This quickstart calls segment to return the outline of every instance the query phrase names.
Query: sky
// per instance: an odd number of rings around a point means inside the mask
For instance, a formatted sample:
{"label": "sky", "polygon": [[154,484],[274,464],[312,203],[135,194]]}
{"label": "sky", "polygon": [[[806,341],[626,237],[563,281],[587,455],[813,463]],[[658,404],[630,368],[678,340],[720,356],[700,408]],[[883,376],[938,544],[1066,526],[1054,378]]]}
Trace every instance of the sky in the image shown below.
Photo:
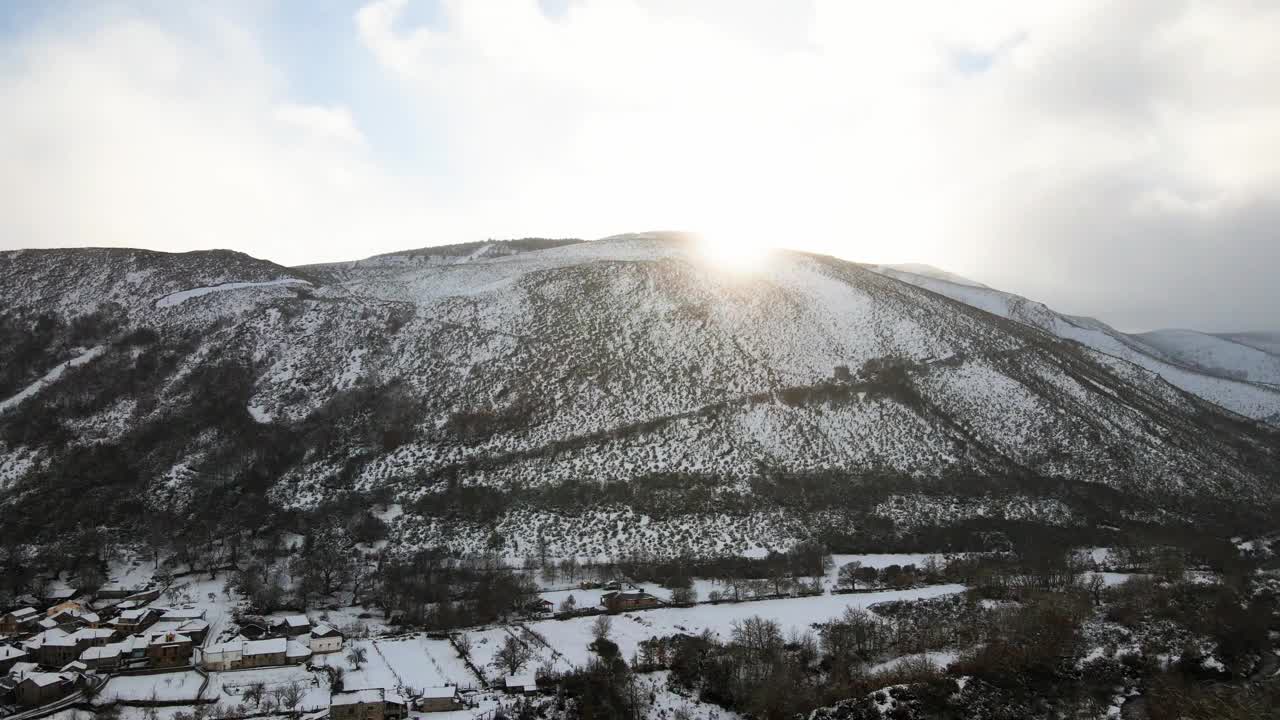
{"label": "sky", "polygon": [[699,0],[224,0],[214,4],[168,0],[6,0],[0,10],[0,247],[132,246],[174,251],[228,247],[286,264],[347,260],[402,249],[494,238],[536,236],[592,238],[651,229],[690,229],[732,248],[787,247],[867,262],[923,262],[1132,331],[1174,326],[1226,331],[1280,328],[1280,2],[1269,0],[1011,1]]}

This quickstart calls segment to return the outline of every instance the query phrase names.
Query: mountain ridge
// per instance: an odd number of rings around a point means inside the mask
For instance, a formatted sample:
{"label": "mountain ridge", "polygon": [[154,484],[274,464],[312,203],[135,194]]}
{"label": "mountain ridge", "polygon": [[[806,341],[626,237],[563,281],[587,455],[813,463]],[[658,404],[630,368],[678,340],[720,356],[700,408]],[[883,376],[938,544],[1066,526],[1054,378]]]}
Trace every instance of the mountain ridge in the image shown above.
{"label": "mountain ridge", "polygon": [[[82,492],[84,511],[117,523],[126,500],[181,514],[313,513],[353,497],[397,502],[407,508],[393,532],[405,544],[522,554],[542,542],[564,555],[640,551],[663,555],[777,549],[822,532],[838,543],[870,533],[966,532],[996,519],[1078,529],[1106,522],[1188,522],[1208,514],[1261,512],[1275,500],[1275,433],[1174,388],[1148,370],[845,261],[807,253],[779,252],[754,276],[721,272],[701,258],[683,234],[647,233],[448,263],[372,264],[344,268],[340,276],[231,259],[229,267],[166,265],[141,254],[126,262],[76,262],[76,255],[0,258],[0,299],[11,334],[22,335],[51,315],[48,344],[6,359],[31,383],[81,349],[104,349],[0,416],[0,503],[48,503],[52,493]],[[109,307],[90,306],[76,287],[110,298]],[[157,303],[172,292],[188,294],[173,306]]]}

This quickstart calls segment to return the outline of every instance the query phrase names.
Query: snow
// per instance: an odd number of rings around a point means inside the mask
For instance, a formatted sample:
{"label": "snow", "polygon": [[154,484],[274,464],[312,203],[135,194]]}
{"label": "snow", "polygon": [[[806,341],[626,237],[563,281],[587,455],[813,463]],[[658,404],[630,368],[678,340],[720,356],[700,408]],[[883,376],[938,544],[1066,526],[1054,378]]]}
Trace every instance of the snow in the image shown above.
{"label": "snow", "polygon": [[959,659],[959,653],[952,651],[932,651],[900,657],[873,666],[868,670],[873,673],[891,671],[904,662],[922,659],[926,659],[934,665],[940,668],[945,668]]}
{"label": "snow", "polygon": [[1208,374],[1170,361],[1158,345],[1174,348],[1191,357],[1203,357],[1207,363],[1225,363],[1228,370],[1253,371],[1270,377],[1269,362],[1235,342],[1236,347],[1211,343],[1216,337],[1198,334],[1193,342],[1185,336],[1171,337],[1168,332],[1156,333],[1150,342],[1146,336],[1128,336],[1094,319],[1064,316],[1040,303],[1015,295],[991,289],[962,285],[928,276],[883,269],[886,275],[937,293],[993,314],[1040,328],[1065,339],[1073,340],[1100,352],[1137,365],[1155,373],[1170,384],[1235,412],[1256,419],[1267,418],[1280,413],[1280,389]]}
{"label": "snow", "polygon": [[1177,362],[1218,374],[1227,374],[1255,382],[1280,384],[1280,355],[1225,337],[1184,329],[1168,329],[1139,334],[1136,337]]}
{"label": "snow", "polygon": [[200,699],[200,690],[205,680],[198,672],[188,671],[148,675],[118,676],[112,677],[104,688],[101,694],[103,698],[127,701],[146,701],[154,698],[160,701],[174,702],[181,701],[195,701]]}
{"label": "snow", "polygon": [[80,366],[93,360],[105,351],[106,346],[97,346],[83,351],[75,357],[57,366],[16,394],[0,402],[0,413],[15,407],[36,394],[44,388],[60,379],[67,368]]}
{"label": "snow", "polygon": [[215,293],[241,289],[279,286],[297,284],[311,285],[308,281],[296,278],[283,278],[274,280],[257,282],[235,282],[225,283],[213,286],[195,288],[169,294],[158,298],[155,303],[156,308],[167,308],[176,306],[190,299]]}
{"label": "snow", "polygon": [[348,652],[314,656],[312,664],[343,668],[346,672],[346,687],[401,689],[405,695],[412,695],[420,688],[453,685],[465,690],[475,688],[482,684],[467,668],[448,641],[431,639],[419,634],[408,637],[350,641],[347,647],[362,647],[366,653],[366,661],[359,670],[353,669],[347,658]]}
{"label": "snow", "polygon": [[[964,592],[964,585],[946,584],[911,590],[805,597],[713,605],[702,604],[687,608],[666,608],[613,615],[611,639],[618,644],[626,659],[636,652],[641,641],[656,637],[679,634],[696,634],[706,629],[723,638],[728,638],[734,623],[756,615],[777,621],[785,632],[793,627],[802,629],[838,616],[848,607],[864,608],[881,602],[930,598]],[[565,620],[548,620],[527,624],[529,629],[543,636],[571,665],[585,665],[589,658],[588,644],[593,640],[592,630],[593,616]],[[502,638],[499,631],[486,631],[473,635],[473,660],[478,654],[489,661]],[[488,645],[476,646],[476,637],[484,638]]]}

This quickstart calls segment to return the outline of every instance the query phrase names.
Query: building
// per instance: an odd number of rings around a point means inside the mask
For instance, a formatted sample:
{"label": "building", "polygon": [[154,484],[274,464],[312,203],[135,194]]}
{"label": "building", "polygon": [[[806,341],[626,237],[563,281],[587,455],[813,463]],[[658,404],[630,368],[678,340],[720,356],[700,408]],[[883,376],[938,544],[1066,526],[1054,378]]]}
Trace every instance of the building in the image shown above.
{"label": "building", "polygon": [[98,589],[96,596],[101,599],[122,599],[146,591],[148,588],[149,583],[139,582],[109,582]]}
{"label": "building", "polygon": [[27,673],[15,687],[15,697],[18,704],[25,706],[41,706],[61,699],[74,692],[75,688],[74,676],[68,673]]}
{"label": "building", "polygon": [[188,636],[172,632],[150,634],[145,652],[149,665],[154,668],[173,667],[178,667],[191,665],[194,645],[192,639]]}
{"label": "building", "polygon": [[150,626],[147,632],[151,634],[172,632],[190,637],[195,645],[199,646],[203,643],[208,633],[209,623],[203,619],[189,620],[162,620]]}
{"label": "building", "polygon": [[43,599],[46,605],[55,607],[62,603],[73,599],[78,593],[77,589],[69,587],[63,587],[47,591]]}
{"label": "building", "polygon": [[304,615],[292,615],[281,619],[273,624],[273,628],[289,637],[297,637],[306,634],[311,631],[311,624],[309,618]]}
{"label": "building", "polygon": [[345,638],[340,631],[325,623],[317,623],[311,630],[309,644],[311,652],[315,654],[322,654],[341,651]]}
{"label": "building", "polygon": [[206,670],[219,671],[234,670],[257,667],[280,666],[305,662],[311,655],[311,650],[304,644],[284,638],[277,638],[253,641],[237,638],[226,642],[213,644],[202,650],[200,662],[202,668]]}
{"label": "building", "polygon": [[205,619],[206,611],[202,609],[186,606],[188,607],[172,608],[164,610],[160,618],[162,620],[180,620],[185,621]]}
{"label": "building", "polygon": [[288,664],[288,640],[284,638],[275,638],[266,640],[246,641],[242,651],[242,667],[282,666]]}
{"label": "building", "polygon": [[116,628],[121,634],[128,635],[141,633],[155,623],[159,617],[159,612],[151,608],[133,608],[121,612],[110,624]]}
{"label": "building", "polygon": [[547,600],[539,598],[525,604],[523,609],[526,613],[538,615],[552,613],[554,609],[554,604]]}
{"label": "building", "polygon": [[23,644],[23,649],[40,665],[50,667],[61,667],[67,663],[77,659],[81,650],[76,637],[62,630],[55,628],[43,631]]}
{"label": "building", "polygon": [[79,659],[88,669],[108,672],[112,672],[119,668],[124,657],[125,643],[113,643],[106,645],[86,648],[81,654]]}
{"label": "building", "polygon": [[460,709],[462,705],[456,686],[426,687],[414,703],[417,710],[423,712],[446,712]]}
{"label": "building", "polygon": [[40,618],[40,614],[33,607],[23,607],[0,615],[0,635],[15,635],[30,631],[35,624]]}
{"label": "building", "polygon": [[640,591],[605,592],[601,599],[601,604],[611,612],[619,612],[656,607],[660,605],[660,601],[654,596],[646,592]]}
{"label": "building", "polygon": [[536,677],[532,674],[525,674],[521,675],[512,675],[505,678],[505,690],[510,693],[523,694],[532,694],[537,692],[537,686]]}
{"label": "building", "polygon": [[407,706],[393,695],[389,697],[384,688],[375,688],[334,693],[331,697],[330,712],[330,720],[401,720],[407,716]]}
{"label": "building", "polygon": [[21,648],[8,645],[0,645],[0,674],[8,673],[13,666],[17,663],[28,659],[28,653]]}
{"label": "building", "polygon": [[211,671],[223,671],[237,669],[242,666],[242,653],[245,642],[242,638],[226,642],[210,645],[202,650],[200,662],[203,669]]}

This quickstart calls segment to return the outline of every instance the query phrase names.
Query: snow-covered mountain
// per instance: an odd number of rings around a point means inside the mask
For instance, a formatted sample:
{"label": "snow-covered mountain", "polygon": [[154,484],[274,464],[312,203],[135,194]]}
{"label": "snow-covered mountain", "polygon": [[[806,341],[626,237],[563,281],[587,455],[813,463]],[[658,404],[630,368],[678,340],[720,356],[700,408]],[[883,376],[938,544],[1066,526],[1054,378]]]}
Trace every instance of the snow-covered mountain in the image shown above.
{"label": "snow-covered mountain", "polygon": [[1175,386],[1239,414],[1258,420],[1280,423],[1280,387],[1272,386],[1280,376],[1280,356],[1230,339],[1191,331],[1161,331],[1137,335],[1125,334],[1096,319],[1063,315],[1040,303],[1021,296],[988,288],[955,283],[930,275],[923,275],[877,266],[879,272],[996,315],[1017,321],[1145,368]]}
{"label": "snow-covered mountain", "polygon": [[[537,545],[558,554],[744,552],[786,545],[819,532],[839,538],[1004,519],[1061,526],[1187,518],[1234,507],[1260,512],[1276,500],[1277,432],[1201,400],[1204,395],[1251,417],[1265,417],[1270,389],[1239,382],[1254,395],[1211,395],[1213,377],[1194,395],[1140,357],[1078,340],[1106,332],[1012,296],[803,253],[781,252],[755,274],[727,273],[707,264],[684,235],[652,232],[581,243],[533,242],[432,249],[337,265],[288,269],[233,253],[166,254],[124,250],[27,251],[0,255],[0,425],[1,509],[12,532],[39,532],[35,517],[84,514],[108,524],[136,517],[137,502],[162,512],[260,517],[263,505],[303,511],[344,499],[375,498],[403,506],[394,528],[400,542],[526,553]],[[958,303],[929,283],[941,283],[974,295]]]}
{"label": "snow-covered mountain", "polygon": [[1280,386],[1280,343],[1268,343],[1266,334],[1217,335],[1184,329],[1167,329],[1140,334],[1136,337],[1178,363],[1212,374],[1253,382]]}

